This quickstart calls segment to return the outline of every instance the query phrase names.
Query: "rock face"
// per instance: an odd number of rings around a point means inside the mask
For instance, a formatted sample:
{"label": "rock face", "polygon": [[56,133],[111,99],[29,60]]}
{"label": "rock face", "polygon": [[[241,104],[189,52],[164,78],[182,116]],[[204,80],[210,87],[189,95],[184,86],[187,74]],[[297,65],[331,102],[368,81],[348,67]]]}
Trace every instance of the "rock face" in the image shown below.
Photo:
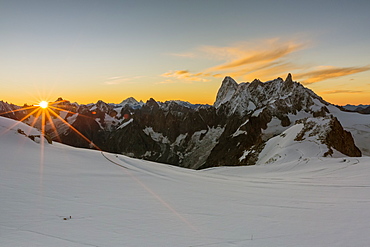
{"label": "rock face", "polygon": [[[216,101],[214,105],[218,110],[226,111],[228,115],[237,114],[241,116],[249,115],[257,110],[267,110],[273,114],[283,118],[289,113],[296,113],[303,110],[304,111],[313,114],[313,113],[320,114],[325,111],[325,106],[330,104],[310,90],[304,87],[300,84],[292,81],[290,73],[285,80],[279,78],[264,83],[256,79],[251,83],[243,83],[237,84],[230,78],[226,77],[217,95]],[[236,84],[229,85],[231,84],[230,79]]]}
{"label": "rock face", "polygon": [[136,157],[163,162],[196,169],[202,164],[207,157],[206,153],[211,151],[216,142],[217,137],[222,133],[222,127],[218,126],[218,120],[216,116],[215,109],[211,107],[202,107],[195,109],[189,108],[172,101],[160,104],[151,98],[142,108],[133,110],[130,119],[123,123],[125,126],[109,133],[106,143],[108,148],[113,151]]}
{"label": "rock face", "polygon": [[[60,100],[58,108],[67,110],[57,112],[61,117],[82,134],[103,150],[111,152],[120,153],[134,157],[195,169],[200,169],[217,166],[254,165],[261,159],[260,154],[266,152],[266,145],[272,138],[276,138],[292,128],[297,129],[299,125],[302,130],[290,141],[301,143],[313,137],[317,145],[323,145],[321,156],[328,156],[339,153],[349,156],[360,156],[361,152],[356,146],[350,133],[344,130],[338,120],[332,116],[328,109],[329,104],[313,92],[293,80],[290,73],[285,80],[279,78],[266,82],[262,82],[257,79],[249,83],[238,83],[230,77],[225,77],[218,92],[213,106],[205,105],[193,105],[187,102],[177,101],[158,102],[151,98],[145,103],[137,101],[133,98],[129,98],[118,104],[109,104],[99,101],[95,104],[84,105],[72,104],[67,101]],[[51,126],[48,127],[50,134],[56,140],[78,147],[89,147],[93,146],[61,121],[55,121],[59,133],[54,135]]]}

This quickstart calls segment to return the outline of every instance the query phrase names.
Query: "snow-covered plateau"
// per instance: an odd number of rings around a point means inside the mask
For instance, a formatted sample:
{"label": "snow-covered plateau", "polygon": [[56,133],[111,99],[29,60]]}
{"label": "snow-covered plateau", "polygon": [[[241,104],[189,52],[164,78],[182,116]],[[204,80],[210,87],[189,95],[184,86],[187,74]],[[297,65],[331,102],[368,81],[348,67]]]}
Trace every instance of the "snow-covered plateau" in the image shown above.
{"label": "snow-covered plateau", "polygon": [[[136,159],[117,154],[77,148],[27,137],[40,135],[38,131],[26,125],[0,116],[0,246],[71,246],[75,247],[96,246],[102,247],[117,246],[208,246],[212,247],[219,246],[295,246],[368,246],[370,241],[370,157],[319,157],[311,154],[310,147],[300,147],[301,153],[295,151],[289,138],[299,132],[302,125],[298,125],[273,138],[267,143],[261,158],[278,155],[285,156],[252,166],[210,168],[202,170],[193,170]],[[344,115],[341,120],[346,127],[351,127]],[[310,145],[308,140],[298,145]]]}

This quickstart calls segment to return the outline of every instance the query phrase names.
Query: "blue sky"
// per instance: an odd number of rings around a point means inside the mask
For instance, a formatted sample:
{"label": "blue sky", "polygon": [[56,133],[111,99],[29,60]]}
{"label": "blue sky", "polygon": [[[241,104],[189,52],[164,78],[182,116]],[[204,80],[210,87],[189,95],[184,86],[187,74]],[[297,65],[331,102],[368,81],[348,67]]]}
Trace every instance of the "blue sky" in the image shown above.
{"label": "blue sky", "polygon": [[0,80],[1,100],[18,104],[33,103],[40,99],[54,100],[58,97],[81,103],[91,103],[101,99],[107,102],[117,103],[130,96],[146,101],[151,97],[157,100],[179,99],[197,103],[213,103],[223,77],[229,75],[239,82],[250,81],[256,78],[266,81],[292,73],[293,79],[301,82],[328,101],[337,104],[370,104],[370,62],[369,1],[174,1],[38,1],[6,1],[0,0],[0,66]]}

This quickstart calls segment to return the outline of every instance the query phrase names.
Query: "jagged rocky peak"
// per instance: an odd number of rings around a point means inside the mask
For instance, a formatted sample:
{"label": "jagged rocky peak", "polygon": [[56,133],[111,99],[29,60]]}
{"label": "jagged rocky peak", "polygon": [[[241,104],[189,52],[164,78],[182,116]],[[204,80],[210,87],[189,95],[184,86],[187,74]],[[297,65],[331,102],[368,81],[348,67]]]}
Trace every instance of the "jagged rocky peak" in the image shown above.
{"label": "jagged rocky peak", "polygon": [[133,97],[130,97],[124,100],[120,103],[121,105],[128,104],[135,104],[139,102]]}
{"label": "jagged rocky peak", "polygon": [[64,105],[68,105],[72,104],[75,105],[79,105],[75,102],[76,103],[72,103],[68,100],[63,99],[62,97],[58,97],[57,100],[53,101],[56,102],[58,104]]}
{"label": "jagged rocky peak", "polygon": [[250,83],[243,83],[237,84],[234,80],[229,77],[225,78],[218,93],[214,106],[218,109],[222,107],[227,113],[227,115],[238,114],[242,116],[251,114],[255,111],[264,108],[268,108],[273,111],[279,110],[287,112],[294,112],[303,110],[308,111],[321,111],[321,108],[329,104],[309,89],[297,82],[294,82],[290,73],[286,79],[279,78],[266,82],[262,82],[257,79]]}
{"label": "jagged rocky peak", "polygon": [[94,108],[100,110],[102,112],[108,112],[110,109],[109,105],[103,101],[102,100],[98,100],[98,101],[92,109]]}
{"label": "jagged rocky peak", "polygon": [[150,98],[145,104],[145,106],[152,108],[160,109],[159,108],[160,106],[158,102],[152,98]]}
{"label": "jagged rocky peak", "polygon": [[138,101],[134,98],[132,97],[130,97],[126,99],[121,102],[120,105],[124,106],[122,107],[128,106],[128,107],[133,109],[137,109],[141,108],[144,104],[142,101]]}
{"label": "jagged rocky peak", "polygon": [[286,78],[285,80],[285,84],[292,85],[293,85],[293,82],[291,73],[289,73]]}
{"label": "jagged rocky peak", "polygon": [[189,108],[190,103],[187,102],[189,104],[185,104],[186,102],[171,100],[172,101],[165,101],[164,103],[160,103],[161,109],[163,109],[165,111],[180,111],[180,112],[185,110],[185,109]]}
{"label": "jagged rocky peak", "polygon": [[63,110],[71,112],[76,112],[79,106],[77,103],[71,103],[70,101],[66,100],[65,100],[61,97],[57,98],[52,105],[60,109],[54,109],[55,112],[59,113],[59,110]]}
{"label": "jagged rocky peak", "polygon": [[210,105],[206,104],[193,104],[189,102],[180,100],[171,100],[169,101],[165,101],[164,103],[160,103],[162,109],[166,111],[173,110],[179,110],[184,109],[186,112],[188,108],[189,109],[193,110],[204,109],[211,107]]}
{"label": "jagged rocky peak", "polygon": [[217,108],[224,103],[230,100],[233,95],[237,89],[238,88],[238,84],[234,79],[229,76],[226,76],[222,82],[222,84],[217,94],[215,103],[214,104],[215,107]]}
{"label": "jagged rocky peak", "polygon": [[122,101],[119,105],[122,107],[127,107],[133,109],[141,109],[139,108],[143,107],[144,104],[145,103],[140,100],[141,101],[137,101],[134,97],[130,97]]}
{"label": "jagged rocky peak", "polygon": [[247,86],[254,87],[263,86],[263,84],[259,79],[255,79]]}
{"label": "jagged rocky peak", "polygon": [[108,104],[101,100],[98,100],[96,104],[98,106],[107,106]]}
{"label": "jagged rocky peak", "polygon": [[169,100],[171,101],[166,101],[165,104],[167,103],[168,104],[174,104],[182,106],[188,108],[194,108],[194,105],[186,101],[176,100]]}

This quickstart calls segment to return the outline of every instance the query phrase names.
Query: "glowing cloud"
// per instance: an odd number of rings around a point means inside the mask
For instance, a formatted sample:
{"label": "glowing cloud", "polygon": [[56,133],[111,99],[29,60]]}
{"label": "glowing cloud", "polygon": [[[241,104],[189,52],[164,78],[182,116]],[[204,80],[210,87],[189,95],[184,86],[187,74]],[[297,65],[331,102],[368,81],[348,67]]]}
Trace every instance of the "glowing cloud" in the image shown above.
{"label": "glowing cloud", "polygon": [[315,70],[306,73],[296,74],[296,78],[300,78],[301,79],[303,84],[311,84],[317,82],[323,81],[329,79],[335,78],[362,72],[370,70],[370,66],[350,67],[340,67],[328,66],[324,67],[322,66]]}
{"label": "glowing cloud", "polygon": [[273,61],[273,62],[255,65],[253,66],[249,66],[246,68],[230,72],[227,74],[229,75],[236,78],[240,77],[244,79],[245,80],[251,80],[255,78],[261,79],[262,80],[274,78],[284,75],[288,72],[290,72],[294,70],[300,69],[300,67],[294,64],[288,62],[278,61]]}
{"label": "glowing cloud", "polygon": [[202,82],[206,82],[211,80],[207,79],[200,77],[200,76],[204,75],[203,73],[199,73],[193,74],[186,70],[178,70],[176,71],[170,71],[165,73],[160,76],[165,77],[169,77],[193,82],[193,81]]}
{"label": "glowing cloud", "polygon": [[[276,41],[271,41],[269,42],[261,42],[267,44],[261,48],[252,48],[247,49],[237,48],[231,48],[221,49],[221,51],[228,53],[228,57],[232,57],[232,61],[223,64],[209,69],[206,71],[217,71],[230,69],[239,68],[246,65],[254,64],[258,63],[267,64],[277,60],[285,57],[291,53],[299,50],[305,47],[306,45],[292,42],[288,42],[284,43]],[[218,49],[212,49],[215,51]],[[234,55],[234,57],[231,56]]]}
{"label": "glowing cloud", "polygon": [[211,81],[207,78],[219,78],[227,75],[235,77],[240,77],[244,79],[255,79],[251,77],[263,75],[266,79],[269,76],[280,76],[300,67],[286,60],[291,53],[298,51],[307,47],[307,43],[292,41],[283,41],[278,38],[263,40],[258,40],[252,43],[248,42],[239,43],[232,46],[219,47],[215,46],[203,46],[198,49],[197,57],[202,57],[217,61],[223,61],[222,64],[205,69],[198,73],[191,73],[187,70],[182,70],[170,71],[161,75],[161,76],[174,78],[187,81]]}
{"label": "glowing cloud", "polygon": [[330,91],[324,91],[320,93],[325,94],[338,94],[342,93],[349,94],[357,94],[362,93],[365,91],[355,90],[332,90]]}

